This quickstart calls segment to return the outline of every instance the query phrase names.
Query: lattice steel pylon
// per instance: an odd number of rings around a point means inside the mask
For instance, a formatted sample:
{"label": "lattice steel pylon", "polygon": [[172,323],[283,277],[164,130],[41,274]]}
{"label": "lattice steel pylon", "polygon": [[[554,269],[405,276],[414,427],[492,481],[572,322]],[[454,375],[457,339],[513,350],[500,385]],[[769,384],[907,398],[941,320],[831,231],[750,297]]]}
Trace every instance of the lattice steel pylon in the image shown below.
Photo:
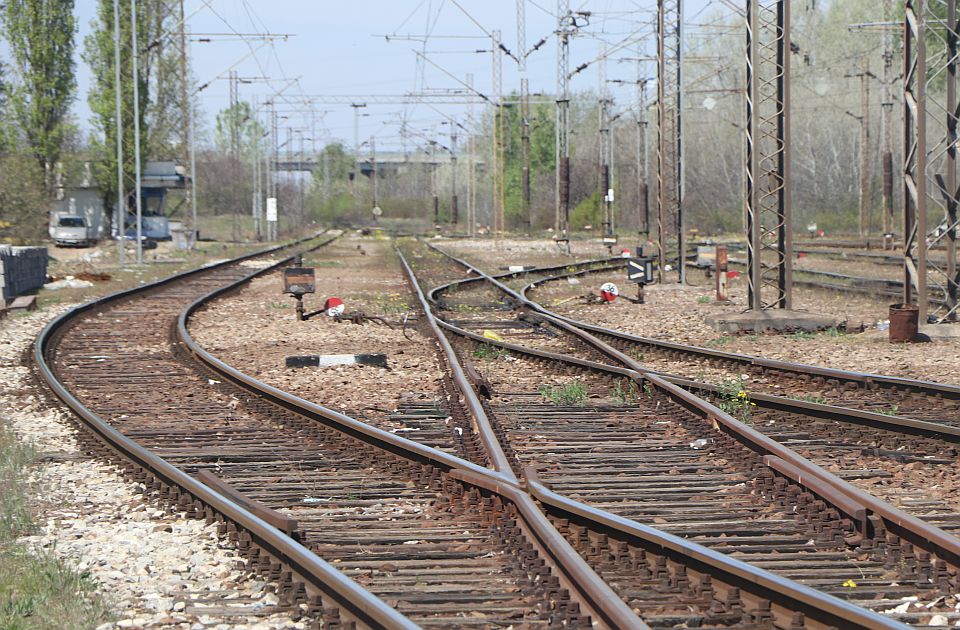
{"label": "lattice steel pylon", "polygon": [[792,255],[790,140],[790,56],[789,0],[747,0],[746,24],[747,44],[747,79],[745,192],[748,244],[748,301],[750,309],[756,311],[772,308],[790,309],[792,298]]}
{"label": "lattice steel pylon", "polygon": [[658,113],[657,122],[658,140],[657,153],[658,211],[657,217],[658,233],[658,277],[660,282],[664,282],[664,271],[668,261],[668,252],[675,244],[677,251],[677,262],[678,282],[685,283],[685,248],[683,209],[684,176],[683,153],[682,120],[683,95],[682,44],[683,0],[658,0],[657,27],[657,55],[658,65],[657,84],[658,94],[657,109]]}
{"label": "lattice steel pylon", "polygon": [[[904,152],[904,277],[903,300],[904,304],[917,303],[920,324],[926,323],[930,315],[937,323],[957,320],[959,282],[957,258],[958,202],[960,198],[957,173],[958,113],[957,85],[958,55],[958,29],[956,0],[941,0],[934,11],[925,0],[907,0],[905,7],[903,136]],[[945,252],[945,259],[929,255],[930,250],[942,248]],[[932,83],[937,85],[936,93],[943,92],[943,98],[930,98]],[[928,143],[931,128],[937,141]],[[927,215],[931,207],[937,211],[933,217]],[[931,299],[936,304],[931,312]]]}

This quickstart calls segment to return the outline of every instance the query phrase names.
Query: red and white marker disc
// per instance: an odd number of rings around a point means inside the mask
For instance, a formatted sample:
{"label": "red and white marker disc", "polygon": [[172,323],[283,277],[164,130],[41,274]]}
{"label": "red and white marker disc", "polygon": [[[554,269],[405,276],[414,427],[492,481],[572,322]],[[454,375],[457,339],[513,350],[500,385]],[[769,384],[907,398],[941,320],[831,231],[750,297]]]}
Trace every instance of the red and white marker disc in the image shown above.
{"label": "red and white marker disc", "polygon": [[335,317],[344,313],[345,307],[344,303],[339,297],[331,297],[326,300],[324,306],[326,313],[329,317]]}
{"label": "red and white marker disc", "polygon": [[631,251],[628,249],[624,248],[621,252],[621,258],[631,258]]}
{"label": "red and white marker disc", "polygon": [[602,300],[609,303],[614,301],[619,294],[617,286],[611,282],[607,282],[600,286],[600,293]]}

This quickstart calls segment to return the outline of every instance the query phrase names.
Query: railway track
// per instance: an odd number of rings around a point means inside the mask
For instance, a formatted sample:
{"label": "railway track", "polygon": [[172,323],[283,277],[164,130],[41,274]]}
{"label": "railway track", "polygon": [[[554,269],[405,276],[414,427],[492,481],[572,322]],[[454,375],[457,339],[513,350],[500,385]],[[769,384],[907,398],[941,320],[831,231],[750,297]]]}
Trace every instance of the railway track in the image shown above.
{"label": "railway track", "polygon": [[61,399],[77,412],[100,445],[91,449],[119,461],[129,475],[178,510],[221,523],[221,532],[236,542],[252,569],[277,582],[283,608],[318,625],[378,627],[590,627],[595,620],[605,627],[643,627],[632,611],[619,601],[533,508],[531,499],[515,488],[497,489],[498,478],[459,479],[452,473],[487,475],[487,470],[371,427],[321,407],[289,398],[218,363],[193,343],[184,326],[191,308],[277,266],[271,265],[252,273],[236,261],[87,304],[53,322],[39,337],[35,354],[42,376]]}
{"label": "railway track", "polygon": [[[843,627],[887,627],[895,623],[790,582],[669,535],[551,493],[546,489],[528,485],[557,528],[542,519],[538,527],[545,527],[556,536],[565,535],[554,546],[574,554],[594,576],[601,558],[604,577],[622,599],[611,596],[643,619],[632,618],[631,625],[674,626],[736,625],[740,627],[818,627],[824,624]],[[468,385],[464,369],[454,356],[450,363],[451,377],[462,394],[465,408],[486,454],[483,460],[495,472],[482,472],[476,468],[448,472],[448,476],[476,484],[513,502],[533,527],[543,516],[522,489],[479,400]],[[191,342],[191,351],[218,373],[246,387],[256,382],[226,365]],[[259,384],[256,388],[281,404],[302,410],[311,406],[294,396]],[[349,426],[385,440],[397,440],[396,436],[353,421]],[[350,420],[314,407],[314,414],[346,424]],[[440,333],[441,351],[449,357],[453,349]],[[423,320],[432,327],[438,326],[430,311],[426,309]],[[420,446],[423,452],[437,458],[439,452]],[[612,618],[601,614],[594,617],[602,623]],[[198,304],[186,311],[185,320]],[[622,622],[613,627],[629,627]]]}
{"label": "railway track", "polygon": [[[477,342],[509,348],[520,367],[507,368],[508,362],[484,362],[481,376],[495,395],[489,409],[520,466],[534,466],[566,493],[630,518],[658,522],[663,526],[736,554],[752,554],[751,560],[799,580],[810,579],[817,586],[880,610],[907,595],[890,585],[900,579],[917,584],[925,580],[890,574],[891,565],[903,565],[902,560],[882,559],[887,552],[902,553],[901,535],[921,544],[932,529],[953,552],[941,550],[941,559],[920,552],[937,572],[955,581],[957,539],[930,523],[956,530],[956,509],[942,503],[923,515],[930,521],[913,520],[914,533],[897,528],[895,522],[904,513],[875,504],[856,517],[857,507],[845,504],[845,498],[866,498],[849,487],[837,495],[828,487],[839,479],[827,479],[825,487],[770,492],[764,489],[800,479],[799,467],[782,464],[789,454],[772,455],[770,441],[760,447],[757,431],[716,430],[717,409],[703,408],[655,377],[638,381],[635,374],[646,369],[625,357],[640,387],[652,389],[647,395],[633,393],[630,405],[598,404],[558,409],[544,404],[539,385],[550,373],[538,368],[537,361],[556,361],[558,352],[578,355],[580,369],[607,374],[598,382],[586,380],[586,386],[609,390],[616,385],[610,376],[630,376],[597,363],[598,345],[571,338],[573,325],[553,318],[545,327],[553,332],[532,343],[529,335],[508,345],[483,339],[476,329],[492,325],[491,311],[478,311],[480,303],[490,303],[491,282],[480,289],[480,281],[458,281],[456,292],[443,294],[450,329]],[[781,427],[764,428],[764,432],[821,461],[844,451],[850,454],[871,446],[879,453],[890,440],[904,437],[892,431],[882,437],[873,430],[858,444],[833,448],[829,426],[807,427],[806,434],[784,420]],[[817,503],[839,516],[835,525],[795,523],[793,511],[804,513]],[[862,576],[856,588],[816,580],[849,572]],[[522,331],[525,323],[512,316],[501,318],[499,328],[512,342],[510,331]],[[947,462],[955,461],[955,450],[943,454],[944,443],[934,440],[923,447],[941,454]],[[497,288],[515,304],[524,304],[524,297],[502,285]],[[464,297],[465,286],[476,285],[481,296]],[[428,282],[450,287],[449,279],[441,274]],[[801,506],[782,497],[809,494]],[[865,514],[878,507],[887,517],[869,518]],[[609,358],[624,355],[611,348],[600,353]],[[907,555],[916,555],[911,543],[907,543]],[[820,545],[814,554],[806,544]],[[692,499],[706,508],[691,507]],[[475,311],[471,322],[463,315]]]}

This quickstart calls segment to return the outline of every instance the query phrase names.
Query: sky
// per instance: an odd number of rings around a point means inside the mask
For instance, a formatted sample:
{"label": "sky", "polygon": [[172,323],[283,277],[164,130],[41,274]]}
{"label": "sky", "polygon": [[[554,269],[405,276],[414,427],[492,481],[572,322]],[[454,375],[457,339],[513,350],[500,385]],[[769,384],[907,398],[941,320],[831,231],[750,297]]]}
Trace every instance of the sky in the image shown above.
{"label": "sky", "polygon": [[[197,40],[204,34],[225,34],[231,37],[213,36],[211,42],[191,41],[190,59],[197,85],[210,84],[201,93],[202,120],[211,128],[214,115],[229,104],[228,70],[233,69],[252,82],[240,85],[240,99],[263,103],[279,90],[288,100],[280,127],[300,128],[304,137],[318,147],[331,140],[353,145],[354,111],[348,104],[305,103],[304,98],[325,95],[388,95],[465,88],[462,82],[472,73],[476,90],[490,94],[493,80],[489,33],[500,29],[504,45],[512,51],[518,49],[516,0],[369,0],[363,3],[328,0],[185,0],[188,28]],[[592,12],[589,22],[571,44],[571,70],[586,62],[594,62],[570,81],[571,91],[598,90],[602,64],[596,61],[605,50],[644,35],[643,42],[609,54],[605,72],[616,109],[630,106],[636,96],[635,84],[618,85],[611,80],[635,81],[639,73],[653,78],[656,67],[648,61],[642,69],[626,58],[654,54],[653,22],[656,0],[570,0],[571,10]],[[518,90],[521,76],[528,78],[531,94],[556,90],[556,3],[552,0],[525,0],[527,50],[545,36],[548,42],[527,57],[527,70],[521,74],[515,61],[503,57],[503,91]],[[464,121],[467,111],[460,105],[437,105],[437,110],[422,105],[369,105],[361,111],[359,138],[375,136],[378,148],[400,148],[399,124],[403,118],[415,134],[446,133],[440,124],[448,115]],[[731,16],[730,0],[685,0],[685,22],[692,26],[720,15]],[[85,100],[92,80],[88,69],[78,57],[78,97],[73,110],[82,128],[89,129],[90,111]],[[96,0],[78,0],[78,54],[95,13]],[[236,37],[236,33],[289,35],[284,39],[268,41]],[[430,60],[418,62],[417,50]]]}

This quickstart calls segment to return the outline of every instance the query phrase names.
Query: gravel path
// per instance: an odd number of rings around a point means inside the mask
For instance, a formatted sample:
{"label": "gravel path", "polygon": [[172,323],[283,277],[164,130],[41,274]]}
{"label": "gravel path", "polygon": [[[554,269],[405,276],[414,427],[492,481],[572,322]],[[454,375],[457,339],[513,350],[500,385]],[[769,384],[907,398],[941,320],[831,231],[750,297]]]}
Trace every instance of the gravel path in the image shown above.
{"label": "gravel path", "polygon": [[89,458],[78,449],[68,412],[61,408],[49,408],[34,389],[28,368],[22,362],[25,353],[44,324],[68,307],[64,306],[33,313],[8,317],[0,323],[0,420],[9,426],[25,441],[32,443],[40,455],[34,476],[37,531],[20,542],[38,552],[49,552],[92,576],[118,621],[100,627],[245,628],[304,628],[306,623],[293,621],[288,614],[277,614],[273,583],[265,583],[242,569],[242,556],[229,545],[217,539],[216,526],[166,513],[141,493],[142,488],[122,478],[113,467]]}

